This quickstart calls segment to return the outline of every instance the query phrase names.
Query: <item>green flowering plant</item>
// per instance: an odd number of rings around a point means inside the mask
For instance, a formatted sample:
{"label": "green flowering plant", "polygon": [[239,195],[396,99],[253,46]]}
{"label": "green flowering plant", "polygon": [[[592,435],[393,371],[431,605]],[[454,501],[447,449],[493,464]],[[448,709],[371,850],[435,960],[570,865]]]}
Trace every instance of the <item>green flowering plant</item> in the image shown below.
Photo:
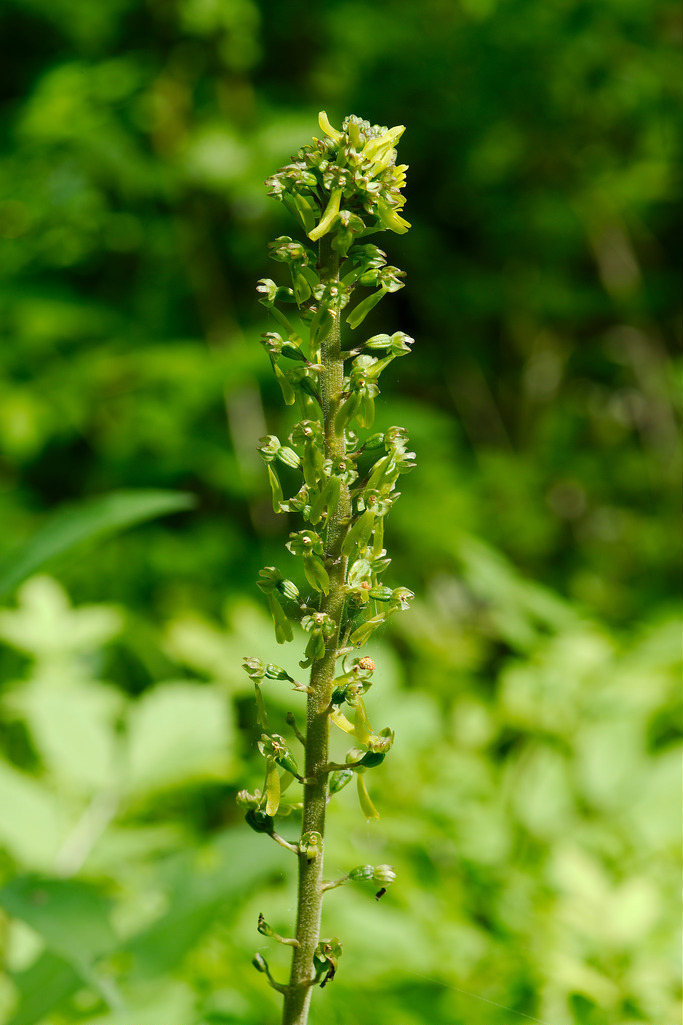
{"label": "green flowering plant", "polygon": [[[365,238],[385,229],[402,234],[411,226],[402,216],[406,165],[396,164],[396,147],[404,126],[388,129],[349,115],[338,132],[322,111],[318,119],[323,134],[266,182],[272,196],[284,204],[306,234],[306,242],[283,235],[270,244],[271,257],[289,268],[291,288],[263,278],[258,285],[261,303],[273,314],[278,330],[265,332],[263,343],[287,405],[297,406],[301,417],[284,443],[272,434],[261,439],[259,449],[266,466],[275,512],[296,514],[305,525],[291,533],[285,548],[301,562],[298,586],[274,566],[262,569],[258,585],[266,595],[278,643],[292,642],[297,624],[307,635],[301,668],[310,670],[308,683],[296,680],[282,668],[248,656],[243,665],[254,684],[260,738],[257,746],[266,763],[263,789],[237,795],[249,825],[293,853],[299,861],[298,910],[294,937],[276,935],[261,915],[258,932],[293,948],[289,983],[276,982],[260,952],[252,963],[284,997],[282,1025],[306,1025],[313,986],[323,987],[334,979],[343,948],[338,938],[320,939],[323,894],[351,880],[379,885],[378,900],[396,877],[391,865],[359,866],[335,881],[324,881],[325,814],[329,801],[355,778],[361,811],[368,820],[380,818],[366,786],[366,773],[382,764],[395,738],[389,727],[374,732],[364,702],[376,665],[371,657],[355,654],[394,613],[408,607],[413,595],[406,587],[391,587],[380,582],[390,562],[384,547],[384,521],[397,497],[398,478],[415,466],[405,430],[399,426],[371,434],[380,376],[393,360],[409,353],[414,340],[401,331],[375,335],[363,341],[342,341],[342,322],[353,333],[384,296],[403,287],[403,271],[387,264],[386,254]],[[290,682],[294,691],[306,693],[306,731],[300,732],[293,712],[285,716],[294,738],[291,743],[270,728],[262,687],[276,680]],[[302,812],[299,840],[289,841],[276,832],[276,817]],[[330,762],[328,751],[331,727],[347,735],[350,745],[344,763]],[[299,491],[286,498],[280,475],[282,465],[300,475]],[[305,750],[302,770],[291,749],[296,740]]]}

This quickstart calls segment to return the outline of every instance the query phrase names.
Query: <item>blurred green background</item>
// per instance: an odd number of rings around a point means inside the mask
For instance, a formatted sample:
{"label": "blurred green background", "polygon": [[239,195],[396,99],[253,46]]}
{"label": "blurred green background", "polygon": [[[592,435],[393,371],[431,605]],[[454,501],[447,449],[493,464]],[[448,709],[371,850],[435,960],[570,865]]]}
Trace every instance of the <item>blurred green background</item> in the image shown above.
{"label": "blurred green background", "polygon": [[[246,653],[295,668],[301,647],[277,648],[254,578],[263,564],[286,565],[287,523],[273,516],[255,440],[292,424],[257,338],[268,326],[253,289],[257,278],[274,274],[265,243],[294,228],[261,183],[317,131],[317,110],[407,126],[399,154],[409,165],[408,235],[377,239],[407,275],[407,288],[378,307],[366,332],[404,330],[416,338],[414,355],[389,375],[378,408],[379,426],[408,426],[419,464],[389,522],[390,582],[410,587],[419,597],[369,651],[380,664],[369,703],[372,722],[397,729],[393,755],[369,781],[383,821],[367,825],[347,790],[330,815],[329,875],[366,862],[395,864],[400,878],[379,905],[358,886],[328,896],[323,931],[345,944],[339,975],[314,1001],[314,1025],[513,1025],[529,1016],[553,1025],[671,1025],[680,1020],[678,910],[680,734],[677,584],[678,432],[672,399],[678,374],[679,8],[669,0],[383,0],[377,3],[232,0],[5,0],[0,15],[0,328],[0,558],[10,559],[60,505],[123,489],[168,489],[197,495],[197,507],[73,551],[7,596],[0,617],[0,915],[0,1019],[12,1025],[265,1025],[278,1020],[278,998],[249,965],[257,949],[284,978],[286,957],[255,931],[259,911],[282,933],[291,929],[295,882],[287,854],[243,826],[234,793],[259,783],[251,684],[239,666]],[[269,700],[281,715],[301,700],[273,681]]]}

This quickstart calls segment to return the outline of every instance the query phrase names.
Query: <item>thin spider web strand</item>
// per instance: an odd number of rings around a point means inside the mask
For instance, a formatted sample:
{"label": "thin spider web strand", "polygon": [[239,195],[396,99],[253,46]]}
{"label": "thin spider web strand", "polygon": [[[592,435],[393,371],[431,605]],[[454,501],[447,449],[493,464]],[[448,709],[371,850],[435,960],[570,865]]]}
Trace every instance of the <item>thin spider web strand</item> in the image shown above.
{"label": "thin spider web strand", "polygon": [[551,1023],[519,1011],[506,1005],[503,1005],[487,998],[443,982],[439,980],[408,968],[404,968],[403,970],[442,987],[510,1012],[531,1021],[544,1025],[551,1025]]}

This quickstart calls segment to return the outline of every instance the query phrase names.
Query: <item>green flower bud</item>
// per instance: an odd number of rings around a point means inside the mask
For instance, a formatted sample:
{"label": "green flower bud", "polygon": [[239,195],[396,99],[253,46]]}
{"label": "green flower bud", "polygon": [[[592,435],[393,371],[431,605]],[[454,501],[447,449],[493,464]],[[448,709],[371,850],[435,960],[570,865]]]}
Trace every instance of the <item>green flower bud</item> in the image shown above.
{"label": "green flower bud", "polygon": [[354,775],[353,770],[349,769],[335,770],[330,775],[328,784],[330,793],[334,794],[340,791],[350,782]]}
{"label": "green flower bud", "polygon": [[381,752],[373,752],[369,751],[364,754],[360,761],[363,766],[367,768],[373,768],[381,764],[384,760],[385,754]]}
{"label": "green flower bud", "polygon": [[252,960],[252,964],[258,972],[268,974],[269,969],[267,963],[265,959],[260,953],[256,953]]}
{"label": "green flower bud", "polygon": [[286,341],[282,345],[281,352],[282,356],[291,360],[307,363],[309,362],[303,352],[295,345],[292,342]]}
{"label": "green flower bud", "polygon": [[292,468],[298,468],[300,465],[300,458],[292,448],[286,447],[281,447],[277,454],[277,458],[283,463]]}
{"label": "green flower bud", "polygon": [[387,334],[378,334],[366,340],[364,347],[371,350],[378,349],[385,349],[391,347],[391,337]]}
{"label": "green flower bud", "polygon": [[258,919],[257,930],[260,934],[273,939],[276,935],[270,925],[265,920],[263,914],[260,913]]}
{"label": "green flower bud", "polygon": [[274,828],[274,821],[272,817],[266,813],[257,809],[252,808],[246,814],[245,819],[248,825],[256,832],[269,834],[273,832]]}
{"label": "green flower bud", "polygon": [[353,869],[349,873],[349,878],[355,881],[364,881],[373,880],[374,871],[375,871],[374,867],[370,865],[363,865]]}
{"label": "green flower bud", "polygon": [[286,599],[298,603],[300,600],[300,595],[298,589],[294,583],[290,580],[282,579],[278,585],[278,589]]}
{"label": "green flower bud", "polygon": [[282,680],[292,681],[293,679],[282,667],[272,664],[267,664],[265,668],[264,674],[267,679]]}
{"label": "green flower bud", "polygon": [[384,434],[380,433],[376,433],[367,438],[363,446],[363,450],[368,452],[384,447]]}

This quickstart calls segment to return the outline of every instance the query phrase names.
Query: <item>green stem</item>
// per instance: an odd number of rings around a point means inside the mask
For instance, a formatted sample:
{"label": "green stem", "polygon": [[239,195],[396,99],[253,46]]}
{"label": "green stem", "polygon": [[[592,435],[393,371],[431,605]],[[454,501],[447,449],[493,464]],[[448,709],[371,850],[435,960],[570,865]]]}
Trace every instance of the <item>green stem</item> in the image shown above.
{"label": "green stem", "polygon": [[[347,566],[347,560],[340,552],[351,510],[348,488],[344,486],[336,509],[329,511],[326,533],[326,554],[329,560],[330,591],[321,601],[321,610],[333,619],[336,629],[323,658],[314,662],[311,670],[307,714],[305,777],[316,781],[305,785],[302,832],[316,831],[325,837],[325,814],[328,797],[328,757],[329,723],[328,711],[337,660]],[[309,862],[305,854],[299,854],[299,878],[296,935],[298,945],[294,950],[289,984],[285,992],[282,1025],[306,1025],[315,975],[313,956],[319,940],[323,893],[323,851]],[[334,459],[345,456],[345,439],[334,434],[334,420],[339,405],[343,376],[343,357],[340,340],[340,310],[336,309],[333,315],[333,325],[321,348],[321,384],[326,458]],[[332,249],[328,233],[320,241],[319,273],[323,282],[339,282],[339,258]]]}

